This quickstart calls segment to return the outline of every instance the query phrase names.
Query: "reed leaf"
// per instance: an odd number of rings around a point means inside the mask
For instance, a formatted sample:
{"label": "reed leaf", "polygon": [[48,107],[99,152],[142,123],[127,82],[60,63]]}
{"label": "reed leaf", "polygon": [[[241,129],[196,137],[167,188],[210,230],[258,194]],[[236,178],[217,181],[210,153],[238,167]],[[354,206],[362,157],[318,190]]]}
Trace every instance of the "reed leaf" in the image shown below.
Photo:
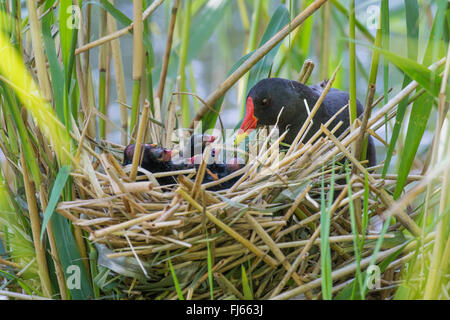
{"label": "reed leaf", "polygon": [[[353,236],[354,234],[353,247],[355,256],[356,266],[356,272],[355,279],[354,283],[359,285],[361,291],[363,287],[362,284],[363,278],[362,278],[360,265],[361,257],[360,248],[362,247],[362,243],[360,243],[359,233],[358,228],[356,222],[357,218],[356,217],[357,211],[354,206],[355,202],[353,201],[352,190],[352,186],[350,178],[350,170],[347,163],[345,167],[346,174],[347,188],[349,200],[349,206],[351,225]],[[356,292],[356,287],[355,285],[352,294],[352,300],[354,300]],[[364,293],[360,292],[362,300],[364,298]],[[357,206],[360,202],[356,202]]]}
{"label": "reed leaf", "polygon": [[[405,0],[406,22],[408,54],[408,58],[412,60],[417,60],[418,54],[419,21],[419,8],[417,0]],[[389,167],[399,135],[408,103],[408,96],[406,96],[400,103],[398,107],[395,121],[391,136],[391,137],[382,173],[385,176]],[[411,81],[409,77],[405,74],[402,89],[406,87]]]}
{"label": "reed leaf", "polygon": [[[431,111],[430,107],[434,101],[434,97],[438,97],[441,88],[442,78],[437,74],[428,70],[424,71],[425,67],[409,59],[402,59],[394,58],[404,62],[407,60],[411,66],[407,67],[403,65],[405,73],[422,85],[429,93],[420,97],[414,102],[411,112],[407,133],[405,138],[408,142],[405,147],[399,158],[401,165],[398,170],[398,178],[394,193],[394,199],[398,198],[401,194],[405,183],[419,146],[426,128]],[[447,1],[438,1],[438,7],[424,58],[424,65],[431,63],[430,57],[436,56],[440,45],[439,40],[442,38],[444,17],[446,8],[443,3]],[[450,88],[447,84],[447,93]],[[450,97],[446,97],[448,101]]]}
{"label": "reed leaf", "polygon": [[253,300],[253,294],[248,279],[246,270],[243,264],[241,264],[241,274],[243,291],[244,299],[247,300]]}
{"label": "reed leaf", "polygon": [[[55,45],[55,41],[51,34],[52,25],[54,21],[54,16],[52,12],[42,19],[42,30],[45,49],[47,55],[49,66],[50,76],[51,74],[53,97],[55,106],[55,110],[59,120],[64,122],[64,112],[62,107],[64,102],[64,88],[65,78],[63,70],[61,66],[57,57],[57,51]],[[51,7],[51,3],[49,1],[45,4],[44,9],[47,10]]]}
{"label": "reed leaf", "polygon": [[[280,43],[265,55],[265,57],[258,62],[250,71],[249,77],[247,85],[246,94],[247,95],[250,89],[259,81],[269,76],[272,66],[275,57],[281,45]],[[274,35],[280,30],[287,24],[289,23],[289,10],[285,6],[281,5],[274,12],[264,33],[259,44],[259,48],[263,45]]]}
{"label": "reed leaf", "polygon": [[350,86],[349,96],[350,124],[353,124],[357,117],[356,102],[357,101],[356,94],[356,46],[353,40],[356,39],[356,28],[355,23],[356,19],[355,4],[355,0],[350,0],[349,19],[349,36],[350,40],[349,47],[349,88]]}
{"label": "reed leaf", "polygon": [[320,216],[321,240],[320,247],[321,265],[322,287],[322,296],[324,300],[332,300],[332,280],[331,276],[332,272],[331,259],[331,252],[329,240],[331,218],[330,213],[331,205],[333,197],[334,172],[333,168],[333,177],[331,181],[330,193],[327,207],[325,200],[325,190],[324,177],[322,174],[321,191],[321,203],[320,208],[321,212]]}
{"label": "reed leaf", "polygon": [[41,241],[42,239],[48,222],[51,218],[54,212],[54,210],[60,198],[62,193],[65,186],[71,170],[71,166],[66,165],[62,166],[57,175],[50,197],[48,205],[44,214],[44,217],[42,225],[41,234]]}
{"label": "reed leaf", "polygon": [[85,5],[89,3],[97,4],[98,5],[102,7],[112,16],[124,27],[129,26],[132,22],[132,20],[130,19],[113,5],[112,5],[110,1],[106,0],[102,0],[98,1],[91,1],[84,3]]}
{"label": "reed leaf", "polygon": [[[388,51],[369,45],[365,45],[368,47],[383,54],[387,59],[412,79],[419,83],[429,94],[435,97],[439,95],[442,79],[439,75],[431,71],[423,65],[415,61],[398,55],[390,51]],[[447,86],[449,91],[450,90],[450,86]]]}
{"label": "reed leaf", "polygon": [[[389,4],[388,0],[381,0],[381,31],[382,33],[381,48],[386,51],[390,51],[390,25],[389,14],[390,16],[389,8]],[[389,79],[389,64],[385,55],[383,61],[383,78],[384,100],[385,105],[388,101]]]}
{"label": "reed leaf", "polygon": [[[251,69],[249,76],[246,92],[246,97],[249,90],[260,80],[269,76],[274,59],[280,47],[281,43],[275,47]],[[272,16],[260,42],[259,47],[263,45],[277,33],[282,28],[289,22],[289,12],[285,6],[280,5]],[[210,111],[202,118],[202,129],[205,131],[215,127],[218,115],[220,112],[224,97],[222,97],[213,107],[214,111]],[[227,77],[240,67],[254,52],[253,50],[241,58],[236,62],[228,73]],[[244,104],[243,108],[245,108]]]}

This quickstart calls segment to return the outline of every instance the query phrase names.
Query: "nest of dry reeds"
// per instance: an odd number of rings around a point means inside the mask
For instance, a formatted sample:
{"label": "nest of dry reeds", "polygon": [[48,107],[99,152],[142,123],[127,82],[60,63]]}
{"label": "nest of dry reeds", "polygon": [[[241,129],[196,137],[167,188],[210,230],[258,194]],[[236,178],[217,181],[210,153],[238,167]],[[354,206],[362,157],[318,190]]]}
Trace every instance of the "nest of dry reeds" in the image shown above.
{"label": "nest of dry reeds", "polygon": [[[351,210],[356,210],[356,216],[361,216],[363,198],[370,221],[367,228],[362,226],[360,219],[356,221],[359,231],[363,230],[365,241],[361,253],[361,269],[368,264],[375,245],[368,245],[379,237],[378,214],[386,209],[391,201],[383,188],[389,185],[389,180],[382,180],[379,175],[369,174],[366,168],[350,154],[351,135],[339,140],[332,135],[338,127],[328,130],[326,124],[306,143],[300,138],[307,128],[301,132],[289,149],[279,152],[279,145],[284,135],[269,144],[274,132],[250,145],[257,145],[258,150],[242,169],[221,180],[241,176],[231,189],[213,192],[207,189],[223,181],[219,180],[201,185],[205,171],[206,156],[198,169],[153,174],[147,171],[132,182],[130,178],[131,166],[121,167],[123,147],[117,146],[106,148],[93,164],[72,174],[79,200],[59,203],[56,211],[87,232],[99,251],[99,263],[122,276],[127,292],[150,298],[177,298],[175,284],[180,287],[184,296],[191,299],[209,298],[211,294],[207,275],[212,273],[214,280],[214,299],[244,298],[244,286],[251,284],[254,299],[303,297],[312,298],[320,296],[321,276],[320,239],[322,213],[328,209],[330,232],[328,242],[330,246],[334,285],[333,292],[337,292],[353,279],[356,268],[352,231]],[[177,184],[159,187],[157,178],[166,175],[177,176]],[[353,166],[349,189],[345,181],[346,173],[342,165],[344,156]],[[384,237],[391,238],[393,230],[408,227],[408,223],[401,223],[391,228]],[[380,258],[387,257],[388,250],[378,253]],[[246,274],[249,283],[243,283],[242,272]],[[322,194],[326,205],[320,204]],[[328,192],[333,187],[334,197]],[[365,175],[371,178],[365,183]]]}

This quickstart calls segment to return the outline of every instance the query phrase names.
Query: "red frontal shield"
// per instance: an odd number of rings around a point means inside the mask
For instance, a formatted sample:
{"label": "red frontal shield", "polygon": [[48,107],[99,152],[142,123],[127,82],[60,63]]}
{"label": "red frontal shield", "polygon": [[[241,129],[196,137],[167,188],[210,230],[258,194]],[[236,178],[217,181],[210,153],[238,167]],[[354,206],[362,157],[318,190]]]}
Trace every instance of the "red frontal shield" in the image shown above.
{"label": "red frontal shield", "polygon": [[251,132],[251,130],[256,128],[257,123],[257,119],[254,115],[254,105],[252,97],[248,97],[246,104],[246,114],[244,118],[241,126],[236,137],[235,143],[238,144]]}

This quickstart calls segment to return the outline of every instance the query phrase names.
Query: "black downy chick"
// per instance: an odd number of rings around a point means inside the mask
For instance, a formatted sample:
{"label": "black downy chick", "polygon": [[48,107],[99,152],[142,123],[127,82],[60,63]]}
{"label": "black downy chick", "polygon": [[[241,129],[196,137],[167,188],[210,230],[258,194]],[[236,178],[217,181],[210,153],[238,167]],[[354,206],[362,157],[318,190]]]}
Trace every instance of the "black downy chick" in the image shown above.
{"label": "black downy chick", "polygon": [[[140,166],[151,173],[166,172],[183,169],[182,168],[174,165],[171,160],[172,155],[172,151],[165,148],[161,148],[154,144],[145,144],[141,146],[145,149],[144,150]],[[123,165],[127,165],[132,164],[135,147],[134,143],[125,148],[124,152],[124,156]],[[176,178],[172,176],[156,178],[160,185],[165,185],[177,183]],[[142,173],[138,173],[138,175],[142,175]]]}
{"label": "black downy chick", "polygon": [[[194,168],[198,170],[199,166],[201,154],[195,154],[189,159],[188,163],[173,163],[171,159],[172,151],[165,148],[158,147],[152,144],[145,144],[142,158],[141,167],[153,173],[174,171],[179,170]],[[206,183],[218,180],[238,170],[244,166],[243,161],[232,157],[226,164],[216,163],[214,160],[213,163],[207,165],[207,170],[202,183]],[[190,142],[192,150],[196,152],[206,149],[206,145],[214,141],[214,137],[205,135],[205,137],[201,137],[202,145],[201,149],[192,144],[198,143],[198,137],[191,138]],[[127,165],[132,163],[134,153],[135,145],[133,144],[126,147],[124,151],[124,158],[123,165]],[[207,189],[215,191],[230,188],[240,177],[240,175],[222,184]],[[160,185],[176,184],[177,181],[175,176],[162,177],[157,179]],[[215,158],[215,151],[213,148],[211,157]]]}
{"label": "black downy chick", "polygon": [[[243,159],[234,158],[228,159],[227,163],[222,163],[217,154],[217,150],[212,148],[211,152],[209,164],[208,163],[202,184],[219,180],[244,167],[245,165]],[[202,156],[206,146],[214,142],[216,137],[207,135],[197,134],[191,136],[189,148],[192,156],[190,160],[192,166],[198,170],[200,165]],[[208,188],[208,190],[215,191],[227,189],[231,188],[239,179],[242,175],[233,178],[218,185]],[[187,154],[186,150],[184,154]]]}
{"label": "black downy chick", "polygon": [[[216,155],[216,149],[211,150],[211,157],[209,163],[206,167],[205,177],[204,175],[203,183],[207,183],[219,180],[239,170],[245,166],[245,164],[243,160],[239,158],[230,158],[224,164]],[[208,190],[215,191],[227,189],[231,188],[242,176],[241,174],[222,183],[208,188]],[[196,156],[197,161],[194,165],[198,170],[200,162]]]}
{"label": "black downy chick", "polygon": [[207,146],[212,143],[216,140],[216,137],[211,135],[201,134],[192,134],[189,140],[189,143],[185,144],[185,145],[182,152],[182,156],[186,158],[188,157],[192,157],[203,153]]}

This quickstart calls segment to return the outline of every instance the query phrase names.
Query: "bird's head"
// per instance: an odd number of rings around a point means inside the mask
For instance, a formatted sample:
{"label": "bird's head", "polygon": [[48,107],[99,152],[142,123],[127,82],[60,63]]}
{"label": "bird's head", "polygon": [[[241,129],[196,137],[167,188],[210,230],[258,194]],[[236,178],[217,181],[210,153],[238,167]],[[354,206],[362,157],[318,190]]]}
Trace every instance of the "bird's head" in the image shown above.
{"label": "bird's head", "polygon": [[[143,152],[141,166],[145,168],[159,167],[161,165],[170,161],[172,157],[172,151],[165,148],[158,147],[156,144],[142,144]],[[135,149],[135,145],[131,144],[125,148],[124,153],[124,158],[123,165],[127,165],[132,163]]]}
{"label": "bird's head", "polygon": [[301,101],[303,96],[307,97],[312,92],[308,87],[298,82],[279,78],[270,78],[259,81],[249,92],[246,103],[246,113],[234,143],[238,144],[253,130],[259,126],[270,125],[276,125],[279,114],[279,123],[289,123],[292,118],[298,110],[298,106]]}

